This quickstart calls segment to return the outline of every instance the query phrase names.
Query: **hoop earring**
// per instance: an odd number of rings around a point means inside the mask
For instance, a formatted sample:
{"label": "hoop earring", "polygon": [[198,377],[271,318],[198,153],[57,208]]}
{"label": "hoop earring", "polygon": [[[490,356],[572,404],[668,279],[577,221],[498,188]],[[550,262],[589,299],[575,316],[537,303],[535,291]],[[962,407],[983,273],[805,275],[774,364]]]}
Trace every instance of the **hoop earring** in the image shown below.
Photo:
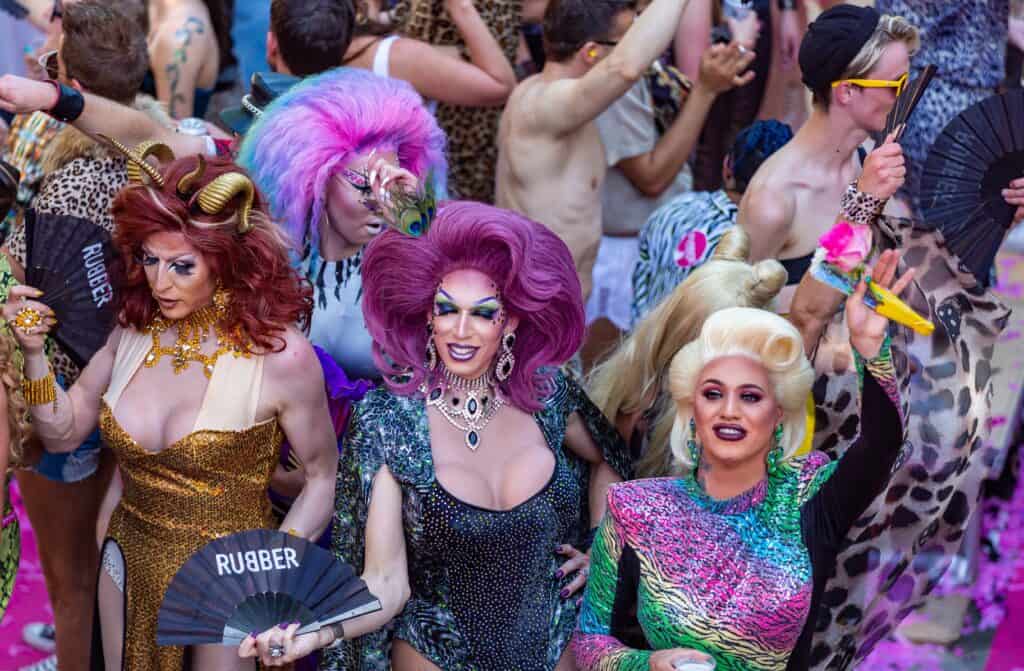
{"label": "hoop earring", "polygon": [[504,382],[510,377],[514,368],[516,361],[515,357],[512,351],[516,341],[516,337],[513,331],[504,335],[502,339],[502,352],[498,360],[496,367],[495,375],[498,381]]}
{"label": "hoop earring", "polygon": [[433,338],[433,325],[428,320],[427,327],[426,362],[427,369],[431,371],[436,369],[438,359],[436,347]]}
{"label": "hoop earring", "polygon": [[698,467],[701,457],[701,449],[696,440],[696,426],[694,418],[691,416],[689,423],[689,429],[690,435],[687,441],[687,450],[692,462],[694,471]]}
{"label": "hoop earring", "polygon": [[769,450],[766,459],[767,473],[770,477],[776,475],[780,470],[783,462],[784,452],[782,444],[783,432],[783,424],[778,424],[773,434],[773,447]]}

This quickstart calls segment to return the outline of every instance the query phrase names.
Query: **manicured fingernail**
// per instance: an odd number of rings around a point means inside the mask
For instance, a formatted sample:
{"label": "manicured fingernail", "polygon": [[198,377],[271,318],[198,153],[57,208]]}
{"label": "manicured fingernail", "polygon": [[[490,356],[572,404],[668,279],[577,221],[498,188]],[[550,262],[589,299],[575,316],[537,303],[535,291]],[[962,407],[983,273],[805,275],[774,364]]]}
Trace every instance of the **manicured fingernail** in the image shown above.
{"label": "manicured fingernail", "polygon": [[290,624],[295,625],[299,625],[302,623],[299,621],[294,621]]}
{"label": "manicured fingernail", "polygon": [[285,623],[280,623],[277,625],[279,629],[283,630],[287,629],[287,626],[289,626]]}
{"label": "manicured fingernail", "polygon": [[565,599],[569,596],[569,592],[568,588],[561,590],[560,594],[561,598]]}
{"label": "manicured fingernail", "polygon": [[563,571],[559,569],[559,570],[556,571],[555,576],[557,579],[561,579],[564,575]]}

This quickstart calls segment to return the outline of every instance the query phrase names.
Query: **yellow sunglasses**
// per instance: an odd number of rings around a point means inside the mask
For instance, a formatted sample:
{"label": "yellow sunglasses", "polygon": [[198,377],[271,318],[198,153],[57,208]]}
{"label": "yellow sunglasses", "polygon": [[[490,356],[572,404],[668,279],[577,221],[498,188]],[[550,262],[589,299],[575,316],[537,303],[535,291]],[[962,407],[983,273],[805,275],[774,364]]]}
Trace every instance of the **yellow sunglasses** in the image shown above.
{"label": "yellow sunglasses", "polygon": [[847,79],[836,81],[831,84],[832,88],[836,88],[840,85],[845,83],[857,86],[863,88],[892,88],[896,89],[896,96],[899,96],[907,83],[909,75],[905,73],[897,80],[852,79]]}

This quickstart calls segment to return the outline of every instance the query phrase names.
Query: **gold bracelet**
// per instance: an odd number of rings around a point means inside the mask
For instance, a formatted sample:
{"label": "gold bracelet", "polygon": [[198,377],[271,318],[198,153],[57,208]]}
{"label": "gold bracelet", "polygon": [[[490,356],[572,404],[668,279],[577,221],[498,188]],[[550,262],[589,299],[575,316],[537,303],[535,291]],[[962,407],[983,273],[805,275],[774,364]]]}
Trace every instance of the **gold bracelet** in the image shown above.
{"label": "gold bracelet", "polygon": [[54,375],[52,371],[42,378],[32,380],[24,378],[22,384],[22,390],[26,403],[30,406],[35,406],[52,403],[56,413],[57,403],[56,383]]}

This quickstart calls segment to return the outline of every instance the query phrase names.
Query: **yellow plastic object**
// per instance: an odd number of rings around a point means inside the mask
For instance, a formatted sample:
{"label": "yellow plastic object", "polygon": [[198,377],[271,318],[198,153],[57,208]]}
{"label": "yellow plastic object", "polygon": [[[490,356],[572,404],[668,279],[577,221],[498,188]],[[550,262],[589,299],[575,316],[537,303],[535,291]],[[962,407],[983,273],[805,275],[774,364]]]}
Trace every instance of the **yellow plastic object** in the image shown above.
{"label": "yellow plastic object", "polygon": [[805,433],[802,443],[796,452],[796,456],[800,456],[808,454],[812,449],[814,440],[815,422],[815,404],[813,395],[808,395],[806,406]]}
{"label": "yellow plastic object", "polygon": [[929,336],[933,333],[935,328],[934,324],[920,315],[894,294],[870,281],[869,287],[878,305],[874,308],[875,312],[911,329],[924,336]]}

